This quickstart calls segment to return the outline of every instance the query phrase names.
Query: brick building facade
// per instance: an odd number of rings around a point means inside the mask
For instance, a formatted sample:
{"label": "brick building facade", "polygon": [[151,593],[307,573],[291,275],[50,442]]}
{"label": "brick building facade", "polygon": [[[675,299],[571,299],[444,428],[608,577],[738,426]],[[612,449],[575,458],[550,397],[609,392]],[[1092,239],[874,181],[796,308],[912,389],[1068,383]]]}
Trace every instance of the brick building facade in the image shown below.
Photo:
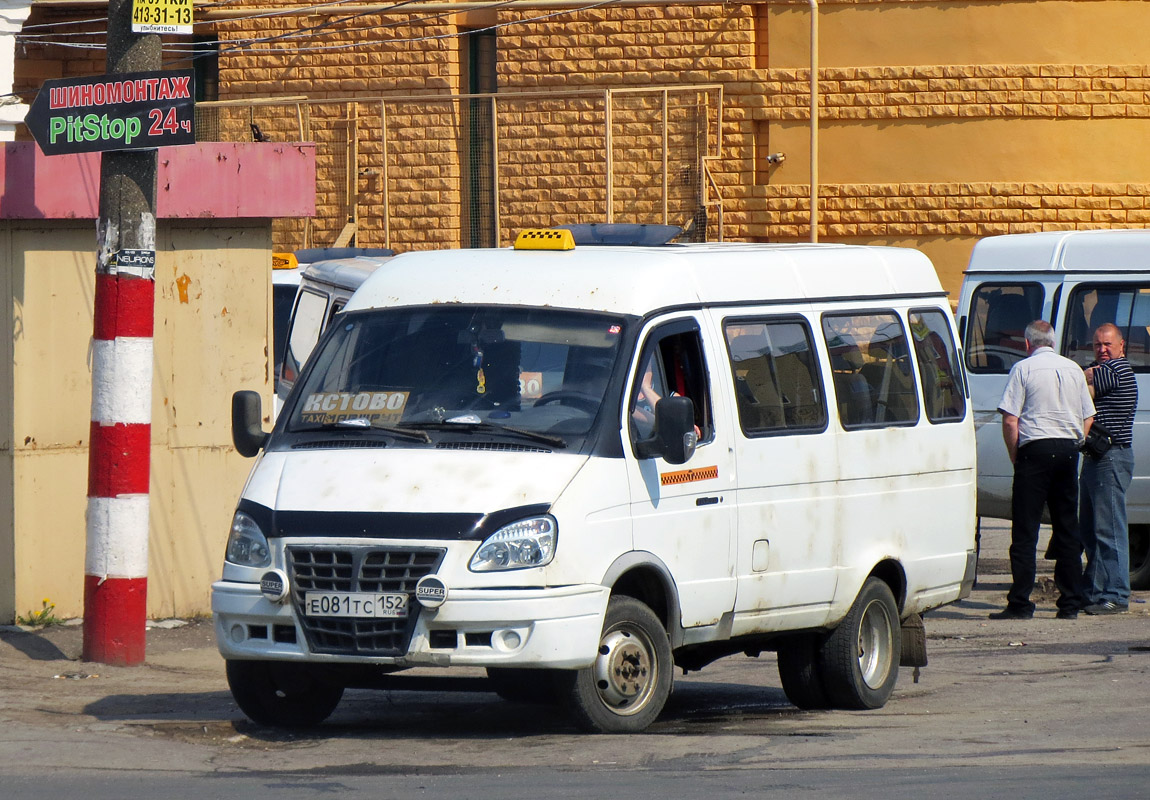
{"label": "brick building facade", "polygon": [[[245,0],[202,13],[204,39],[218,38],[219,100],[249,102],[271,97],[309,99],[307,134],[319,142],[319,215],[308,231],[315,245],[330,244],[342,233],[369,247],[386,243],[401,249],[501,243],[526,225],[613,219],[704,225],[708,238],[772,241],[807,240],[811,233],[810,78],[811,0],[782,0],[737,4],[615,2],[556,8],[553,4],[396,6],[358,2],[350,6],[280,0],[273,16],[239,16],[269,3]],[[981,236],[1042,229],[1145,226],[1150,218],[1150,155],[1142,145],[1150,126],[1150,48],[1140,33],[1150,28],[1150,4],[1141,0],[819,0],[818,239],[910,245],[929,253],[953,294],[973,242]],[[218,109],[218,137],[248,138],[251,120],[271,139],[292,138],[302,116],[298,105],[240,106]],[[721,116],[700,97],[672,105],[666,130],[660,129],[663,109],[653,94],[609,112],[594,96],[562,99],[570,91],[617,88],[656,90],[681,85],[721,87]],[[456,100],[454,94],[542,92],[551,97],[486,117],[480,100]],[[499,146],[493,167],[483,156],[493,121]],[[299,246],[300,228],[280,228],[281,247]],[[379,99],[403,95],[439,98],[381,107]],[[668,176],[659,174],[663,148],[673,151]],[[722,199],[721,231],[713,206]]]}

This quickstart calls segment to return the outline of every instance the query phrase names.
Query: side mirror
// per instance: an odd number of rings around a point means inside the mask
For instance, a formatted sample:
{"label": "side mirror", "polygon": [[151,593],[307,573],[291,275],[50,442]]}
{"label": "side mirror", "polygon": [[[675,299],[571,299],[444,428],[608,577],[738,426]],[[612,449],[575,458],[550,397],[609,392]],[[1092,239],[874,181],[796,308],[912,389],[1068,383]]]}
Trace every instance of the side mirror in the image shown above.
{"label": "side mirror", "polygon": [[685,397],[673,396],[663,398],[656,404],[654,433],[651,438],[638,442],[636,448],[638,456],[642,458],[661,457],[670,464],[683,464],[691,458],[697,446],[697,438],[694,428],[694,402]]}
{"label": "side mirror", "polygon": [[235,448],[243,457],[253,457],[259,453],[269,435],[262,430],[262,403],[260,395],[256,391],[245,390],[234,392],[232,400],[232,435]]}

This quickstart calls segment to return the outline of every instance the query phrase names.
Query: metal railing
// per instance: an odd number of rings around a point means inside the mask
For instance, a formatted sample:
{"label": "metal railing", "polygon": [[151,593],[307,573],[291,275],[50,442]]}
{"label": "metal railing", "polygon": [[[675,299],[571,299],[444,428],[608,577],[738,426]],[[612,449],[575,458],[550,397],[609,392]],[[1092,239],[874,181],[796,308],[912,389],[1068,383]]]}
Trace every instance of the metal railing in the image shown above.
{"label": "metal railing", "polygon": [[314,141],[317,146],[317,211],[314,219],[276,221],[276,248],[350,245],[392,247],[399,250],[506,245],[523,228],[582,222],[647,222],[682,225],[689,240],[723,239],[723,200],[711,167],[722,156],[723,90],[719,84],[647,88],[621,88],[459,95],[418,95],[318,100],[296,97],[198,103],[195,113],[198,141]]}

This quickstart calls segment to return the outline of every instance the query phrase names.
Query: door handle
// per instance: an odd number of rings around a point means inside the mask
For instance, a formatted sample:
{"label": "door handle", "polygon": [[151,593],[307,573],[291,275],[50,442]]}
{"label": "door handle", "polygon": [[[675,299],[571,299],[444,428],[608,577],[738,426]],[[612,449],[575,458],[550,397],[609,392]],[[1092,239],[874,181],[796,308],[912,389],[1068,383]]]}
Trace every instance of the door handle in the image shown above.
{"label": "door handle", "polygon": [[722,502],[720,497],[709,496],[711,497],[700,497],[696,499],[696,505],[700,506],[714,505]]}

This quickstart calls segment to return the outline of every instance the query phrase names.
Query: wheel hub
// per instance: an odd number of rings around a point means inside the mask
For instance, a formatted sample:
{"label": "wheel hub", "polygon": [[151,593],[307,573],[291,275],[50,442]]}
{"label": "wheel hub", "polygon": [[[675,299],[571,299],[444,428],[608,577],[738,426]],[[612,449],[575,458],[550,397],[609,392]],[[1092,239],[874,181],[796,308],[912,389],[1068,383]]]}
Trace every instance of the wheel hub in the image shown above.
{"label": "wheel hub", "polygon": [[594,665],[595,681],[600,696],[605,703],[615,709],[638,710],[649,695],[652,685],[652,662],[650,653],[636,637],[625,631],[612,631],[602,638],[598,657]]}
{"label": "wheel hub", "polygon": [[866,685],[873,689],[882,685],[886,679],[892,664],[893,654],[893,643],[891,637],[891,622],[880,603],[870,603],[864,612],[859,630],[857,651],[861,676]]}

